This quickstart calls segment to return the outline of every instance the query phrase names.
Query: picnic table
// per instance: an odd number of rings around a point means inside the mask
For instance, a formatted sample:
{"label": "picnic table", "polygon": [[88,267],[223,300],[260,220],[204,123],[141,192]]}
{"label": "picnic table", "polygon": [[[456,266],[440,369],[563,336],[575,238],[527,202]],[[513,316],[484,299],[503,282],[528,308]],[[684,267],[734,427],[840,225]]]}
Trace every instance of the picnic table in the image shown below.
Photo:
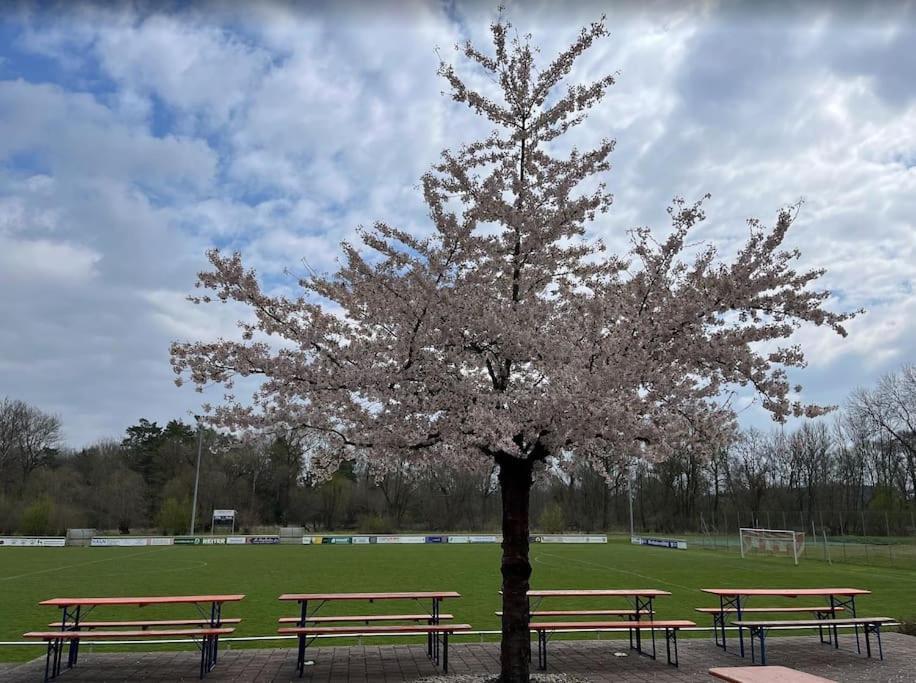
{"label": "picnic table", "polygon": [[[869,590],[854,588],[703,588],[703,592],[718,596],[720,605],[714,616],[714,632],[716,636],[716,644],[726,651],[726,621],[728,613],[736,615],[738,623],[742,621],[748,611],[761,612],[808,611],[816,614],[820,621],[827,614],[832,622],[837,620],[837,611],[846,611],[854,620],[856,616],[855,600],[857,596],[870,594]],[[811,597],[826,598],[827,604],[824,608],[816,607],[790,608],[776,607],[747,607],[748,600],[757,597],[795,598],[802,597]],[[738,626],[740,656],[745,657],[743,628]],[[834,622],[832,628],[834,648],[839,648],[837,626]],[[860,651],[858,624],[854,623],[858,650]],[[719,631],[716,627],[721,630],[721,643],[719,643]]]}
{"label": "picnic table", "polygon": [[[189,637],[199,641],[201,652],[201,678],[214,667],[218,656],[218,636],[233,632],[234,628],[225,628],[226,623],[239,623],[241,619],[222,619],[222,607],[224,603],[241,601],[245,596],[241,594],[224,595],[198,595],[176,596],[54,598],[41,601],[39,605],[57,607],[62,611],[60,620],[49,624],[55,631],[39,631],[26,633],[24,637],[45,640],[48,644],[46,658],[45,681],[60,675],[63,646],[65,642],[69,643],[67,667],[71,668],[77,664],[80,640],[86,640],[155,637]],[[196,608],[198,617],[185,619],[112,621],[86,621],[85,617],[98,607],[112,607],[166,605],[190,604]],[[182,629],[177,626],[191,626],[195,628]],[[99,630],[123,628],[132,630]]]}
{"label": "picnic table", "polygon": [[[427,655],[438,665],[442,652],[442,668],[447,673],[448,659],[448,635],[457,631],[468,631],[471,627],[467,624],[441,624],[452,619],[452,615],[442,613],[441,606],[444,599],[456,599],[461,597],[460,593],[453,591],[402,591],[395,592],[305,593],[283,594],[278,600],[299,603],[299,616],[280,618],[280,623],[292,623],[296,625],[278,629],[278,633],[299,636],[297,667],[301,677],[304,671],[306,646],[318,635],[370,635],[423,633],[427,636]],[[428,602],[429,608],[427,612],[411,614],[350,615],[317,616],[318,611],[327,603],[354,602],[399,601]],[[325,626],[329,622],[341,622],[350,624],[375,622],[403,621],[426,622],[418,625],[346,626]]]}

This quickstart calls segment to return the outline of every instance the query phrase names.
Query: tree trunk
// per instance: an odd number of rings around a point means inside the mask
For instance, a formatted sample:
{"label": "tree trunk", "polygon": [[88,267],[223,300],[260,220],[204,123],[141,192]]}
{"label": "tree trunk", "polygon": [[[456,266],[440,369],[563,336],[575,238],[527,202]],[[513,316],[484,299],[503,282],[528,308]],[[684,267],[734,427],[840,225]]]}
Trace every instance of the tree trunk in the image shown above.
{"label": "tree trunk", "polygon": [[499,481],[502,499],[502,510],[503,552],[501,570],[502,576],[503,606],[501,652],[501,683],[528,683],[531,650],[529,631],[529,605],[527,595],[531,570],[529,559],[529,500],[532,481],[532,464],[507,455],[500,459]]}

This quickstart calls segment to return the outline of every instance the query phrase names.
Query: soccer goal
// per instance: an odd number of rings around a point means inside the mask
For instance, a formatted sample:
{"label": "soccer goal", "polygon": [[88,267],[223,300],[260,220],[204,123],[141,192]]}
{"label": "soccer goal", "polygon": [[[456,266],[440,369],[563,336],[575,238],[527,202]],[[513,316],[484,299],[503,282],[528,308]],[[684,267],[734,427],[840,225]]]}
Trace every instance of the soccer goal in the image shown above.
{"label": "soccer goal", "polygon": [[747,528],[740,528],[740,549],[742,558],[751,553],[780,554],[793,557],[796,566],[805,548],[805,533],[788,530],[782,530]]}

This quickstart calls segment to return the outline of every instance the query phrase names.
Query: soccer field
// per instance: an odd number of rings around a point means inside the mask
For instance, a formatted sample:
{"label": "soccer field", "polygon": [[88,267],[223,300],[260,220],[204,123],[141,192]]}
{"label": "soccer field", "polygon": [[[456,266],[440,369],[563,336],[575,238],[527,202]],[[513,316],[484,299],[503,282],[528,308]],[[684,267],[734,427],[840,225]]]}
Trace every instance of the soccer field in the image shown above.
{"label": "soccer field", "polygon": [[[244,618],[236,636],[273,635],[279,615],[293,616],[295,608],[276,599],[283,592],[325,592],[453,589],[463,594],[462,600],[446,601],[444,610],[479,630],[498,630],[500,548],[495,545],[352,545],[284,546],[176,546],[133,548],[3,548],[0,553],[0,641],[18,641],[24,631],[40,628],[59,616],[56,610],[36,605],[48,597],[223,593],[246,593],[244,602],[227,606],[223,616]],[[622,539],[603,545],[532,544],[533,588],[660,588],[673,594],[655,602],[660,618],[689,618],[706,627],[709,619],[692,611],[695,606],[715,606],[714,597],[698,592],[701,587],[755,586],[764,587],[859,587],[874,591],[857,602],[860,613],[912,620],[916,617],[916,570],[834,564],[804,559],[797,568],[786,558],[764,557],[742,560],[737,554],[700,549],[672,550],[631,545]],[[93,611],[93,618],[110,616],[124,619],[180,616],[182,607]],[[42,653],[42,647],[2,646],[0,661],[27,660]],[[371,613],[364,610],[390,611],[391,605],[348,604],[351,613]],[[260,647],[290,643],[265,641],[250,644]]]}

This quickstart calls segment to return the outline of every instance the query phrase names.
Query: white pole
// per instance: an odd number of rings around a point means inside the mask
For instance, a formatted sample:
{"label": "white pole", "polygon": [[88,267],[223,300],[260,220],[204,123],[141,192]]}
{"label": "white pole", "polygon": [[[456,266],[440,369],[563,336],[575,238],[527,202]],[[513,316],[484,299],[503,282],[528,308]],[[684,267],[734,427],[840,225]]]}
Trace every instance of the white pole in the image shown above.
{"label": "white pole", "polygon": [[197,421],[198,441],[198,445],[195,476],[191,522],[189,535],[194,535],[195,529],[196,513],[198,494],[199,479],[202,445],[202,431],[198,416],[194,416]]}
{"label": "white pole", "polygon": [[629,513],[630,531],[631,542],[635,536],[634,523],[633,496],[633,468],[631,463],[629,470],[628,483]]}

